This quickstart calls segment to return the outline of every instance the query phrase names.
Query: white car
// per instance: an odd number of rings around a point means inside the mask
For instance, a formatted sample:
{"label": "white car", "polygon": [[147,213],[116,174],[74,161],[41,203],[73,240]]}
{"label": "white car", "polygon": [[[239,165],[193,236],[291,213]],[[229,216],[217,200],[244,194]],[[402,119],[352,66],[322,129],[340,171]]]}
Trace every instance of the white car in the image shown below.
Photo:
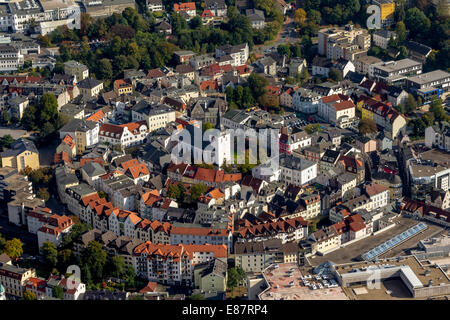
{"label": "white car", "polygon": [[318,285],[319,289],[323,289],[323,286],[320,282]]}

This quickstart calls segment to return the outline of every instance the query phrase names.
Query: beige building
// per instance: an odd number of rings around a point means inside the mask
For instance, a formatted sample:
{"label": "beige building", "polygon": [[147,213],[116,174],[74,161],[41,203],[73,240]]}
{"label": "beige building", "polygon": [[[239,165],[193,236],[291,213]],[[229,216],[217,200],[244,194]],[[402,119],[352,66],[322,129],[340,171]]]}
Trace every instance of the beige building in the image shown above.
{"label": "beige building", "polygon": [[99,95],[102,91],[104,87],[102,81],[96,79],[90,78],[86,78],[78,83],[78,87],[81,94],[87,98],[91,98]]}
{"label": "beige building", "polygon": [[99,124],[96,122],[88,120],[74,119],[60,129],[60,139],[67,139],[65,138],[68,134],[72,138],[76,145],[76,154],[82,154],[86,148],[96,144],[99,142]]}
{"label": "beige building", "polygon": [[37,169],[40,167],[39,160],[39,153],[36,147],[32,141],[24,139],[20,139],[12,144],[11,143],[11,148],[4,151],[0,154],[1,159],[2,163],[2,167],[9,167],[16,168],[19,172],[23,170],[27,167],[29,167],[32,169]]}
{"label": "beige building", "polygon": [[329,226],[316,231],[310,235],[309,239],[312,241],[311,249],[313,254],[317,252],[317,253],[324,254],[340,247],[341,243],[341,238],[333,226]]}
{"label": "beige building", "polygon": [[64,63],[64,73],[67,75],[72,75],[76,76],[76,80],[79,82],[89,77],[89,70],[87,66],[79,62],[72,60],[71,60]]}
{"label": "beige building", "polygon": [[26,281],[31,277],[36,277],[36,273],[34,269],[26,269],[17,267],[12,265],[10,261],[2,262],[0,260],[0,284],[4,287],[7,294],[13,295],[19,297],[23,297],[24,288]]}
{"label": "beige building", "polygon": [[276,263],[292,262],[297,263],[299,254],[299,245],[295,242],[282,243],[281,239],[270,239],[272,240],[253,242],[239,242],[235,244],[235,262],[236,266],[240,267],[246,272],[261,272],[270,265]]}

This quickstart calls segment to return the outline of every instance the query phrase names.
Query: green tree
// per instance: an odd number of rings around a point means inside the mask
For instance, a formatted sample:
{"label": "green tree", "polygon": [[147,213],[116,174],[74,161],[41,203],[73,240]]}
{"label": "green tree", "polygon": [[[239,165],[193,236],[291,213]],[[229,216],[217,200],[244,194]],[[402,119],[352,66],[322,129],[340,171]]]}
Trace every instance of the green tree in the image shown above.
{"label": "green tree", "polygon": [[24,111],[21,121],[22,126],[26,129],[29,130],[34,130],[38,128],[38,126],[36,123],[36,115],[37,111],[35,107],[32,105],[27,108]]}
{"label": "green tree", "polygon": [[72,264],[73,256],[72,250],[68,249],[63,249],[58,252],[57,261],[58,259],[58,270],[63,271],[67,270],[67,267]]}
{"label": "green tree", "polygon": [[214,125],[209,122],[206,122],[202,124],[202,127],[203,131],[210,130],[208,129],[213,129],[214,127]]}
{"label": "green tree", "polygon": [[2,113],[2,123],[5,125],[9,125],[9,124],[11,120],[11,118],[8,110],[4,110]]}
{"label": "green tree", "polygon": [[244,280],[246,276],[245,272],[242,268],[238,267],[233,267],[228,270],[228,276],[227,287],[232,290],[232,289],[236,287]]}
{"label": "green tree", "polygon": [[6,148],[10,148],[11,144],[15,141],[13,137],[9,134],[7,134],[0,138],[0,150],[4,150]]}
{"label": "green tree", "polygon": [[58,103],[56,98],[54,94],[49,93],[45,93],[41,98],[39,104],[39,118],[40,124],[44,124],[45,122],[54,121],[55,121],[58,115]]}
{"label": "green tree", "polygon": [[25,290],[24,294],[23,292],[23,300],[36,300],[36,296],[35,293],[32,292],[28,290]]}
{"label": "green tree", "polygon": [[401,60],[399,59],[404,59],[408,57],[408,51],[406,47],[404,46],[400,46],[399,50],[400,52],[398,57],[397,58],[397,59]]}
{"label": "green tree", "polygon": [[110,262],[111,266],[111,270],[113,275],[118,278],[122,275],[125,269],[125,263],[123,257],[119,256],[116,256],[112,257]]}
{"label": "green tree", "polygon": [[130,266],[128,269],[127,275],[126,278],[128,286],[134,288],[136,284],[136,274],[133,268]]}
{"label": "green tree", "polygon": [[366,118],[361,120],[360,121],[358,125],[359,133],[363,135],[369,133],[377,132],[377,127],[375,122],[371,119]]}
{"label": "green tree", "polygon": [[6,239],[1,235],[3,234],[0,234],[0,254],[3,253],[3,250],[6,243]]}
{"label": "green tree", "polygon": [[267,92],[266,88],[268,84],[268,81],[263,75],[255,73],[253,73],[249,76],[248,81],[249,87],[251,91],[254,98],[255,99],[257,99]]}
{"label": "green tree", "polygon": [[450,120],[450,116],[447,115],[442,105],[442,100],[439,98],[434,98],[430,104],[430,110],[433,114],[435,119],[441,121],[446,121]]}
{"label": "green tree", "polygon": [[172,185],[169,185],[167,193],[167,197],[174,199],[179,199],[181,194],[179,187],[175,184],[170,184]]}
{"label": "green tree", "polygon": [[16,238],[14,238],[11,240],[6,241],[5,245],[4,250],[7,255],[13,259],[15,259],[19,257],[23,254],[23,246],[22,242],[18,239]]}
{"label": "green tree", "polygon": [[52,268],[56,267],[58,260],[58,252],[57,248],[55,244],[51,242],[44,242],[41,248],[41,251],[44,258],[45,263],[50,267]]}
{"label": "green tree", "polygon": [[321,129],[321,125],[319,124],[309,124],[305,127],[305,131],[309,134],[311,134],[315,132],[319,132],[323,129]]}
{"label": "green tree", "polygon": [[191,198],[193,201],[197,201],[200,197],[202,195],[206,192],[207,188],[205,184],[201,183],[191,186],[190,193]]}
{"label": "green tree", "polygon": [[89,266],[91,274],[96,281],[102,280],[103,272],[104,267],[107,261],[107,253],[103,250],[102,246],[99,242],[95,241],[91,241],[86,248],[83,253],[82,259],[83,263]]}
{"label": "green tree", "polygon": [[113,69],[111,63],[109,59],[104,58],[99,61],[98,70],[98,76],[100,79],[107,80],[111,80],[113,75]]}
{"label": "green tree", "polygon": [[420,10],[416,7],[407,10],[405,20],[405,24],[406,28],[410,31],[410,37],[413,38],[420,34],[426,34],[429,30],[432,24],[423,11]]}
{"label": "green tree", "polygon": [[37,192],[37,194],[38,198],[43,199],[41,200],[48,201],[50,198],[50,194],[47,188],[39,188]]}
{"label": "green tree", "polygon": [[415,111],[417,107],[417,103],[416,100],[412,94],[408,94],[408,96],[405,102],[405,109],[407,113]]}
{"label": "green tree", "polygon": [[330,68],[329,73],[329,77],[333,80],[337,82],[342,81],[342,72],[339,70],[335,68]]}
{"label": "green tree", "polygon": [[59,286],[55,286],[53,289],[53,297],[59,299],[63,299],[64,293],[64,292],[63,288]]}

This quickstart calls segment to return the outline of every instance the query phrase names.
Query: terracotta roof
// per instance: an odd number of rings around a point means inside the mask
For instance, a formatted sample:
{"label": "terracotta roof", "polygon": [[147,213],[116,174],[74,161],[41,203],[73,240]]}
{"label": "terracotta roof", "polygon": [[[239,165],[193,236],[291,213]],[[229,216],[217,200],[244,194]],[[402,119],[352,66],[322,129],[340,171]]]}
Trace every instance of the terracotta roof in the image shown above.
{"label": "terracotta roof", "polygon": [[94,113],[86,119],[91,121],[98,122],[105,116],[105,114],[102,109],[100,109]]}
{"label": "terracotta roof", "polygon": [[181,11],[196,10],[196,6],[195,2],[188,2],[186,3],[174,4],[174,11],[176,12]]}
{"label": "terracotta roof", "polygon": [[157,68],[148,71],[147,78],[152,79],[157,78],[161,78],[165,76],[161,69]]}
{"label": "terracotta roof", "polygon": [[370,183],[372,184],[366,186],[365,189],[366,193],[371,197],[381,193],[387,191],[388,189],[382,185],[374,183]]}
{"label": "terracotta roof", "polygon": [[300,228],[307,227],[308,223],[301,217],[295,217],[297,218],[283,220],[283,218],[275,222],[271,221],[264,223],[255,224],[245,223],[247,225],[244,227],[240,227],[238,231],[241,237],[255,237],[267,235],[270,235],[274,233],[281,233],[288,232],[292,227],[292,231],[296,230]]}

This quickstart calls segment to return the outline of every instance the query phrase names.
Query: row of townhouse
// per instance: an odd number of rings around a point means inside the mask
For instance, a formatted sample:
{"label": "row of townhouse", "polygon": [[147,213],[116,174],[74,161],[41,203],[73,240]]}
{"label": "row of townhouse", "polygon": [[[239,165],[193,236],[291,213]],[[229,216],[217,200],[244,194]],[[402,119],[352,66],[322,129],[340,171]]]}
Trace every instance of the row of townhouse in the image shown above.
{"label": "row of townhouse", "polygon": [[231,223],[225,226],[217,227],[210,226],[208,227],[196,224],[171,224],[167,222],[162,223],[157,220],[151,221],[145,218],[140,217],[134,212],[120,209],[114,206],[111,202],[107,202],[104,198],[100,198],[97,193],[80,198],[78,211],[72,211],[75,215],[79,216],[81,221],[89,224],[94,228],[104,231],[111,231],[118,236],[122,235],[144,241],[151,241],[155,243],[178,244],[203,244],[226,245],[230,250],[232,246],[232,230]]}
{"label": "row of townhouse", "polygon": [[364,210],[370,212],[385,208],[390,202],[390,196],[389,189],[382,185],[373,183],[361,187],[362,191],[360,196],[355,197],[343,202],[339,205],[330,209],[329,216],[330,221],[336,223],[344,220],[347,215],[351,213],[355,213]]}
{"label": "row of townhouse", "polygon": [[263,241],[273,239],[281,239],[282,243],[294,241],[298,241],[306,237],[308,232],[308,225],[306,220],[301,217],[290,219],[282,219],[275,221],[269,221],[262,223],[252,224],[247,221],[244,225],[239,227],[237,237],[237,241],[243,242],[254,241]]}

